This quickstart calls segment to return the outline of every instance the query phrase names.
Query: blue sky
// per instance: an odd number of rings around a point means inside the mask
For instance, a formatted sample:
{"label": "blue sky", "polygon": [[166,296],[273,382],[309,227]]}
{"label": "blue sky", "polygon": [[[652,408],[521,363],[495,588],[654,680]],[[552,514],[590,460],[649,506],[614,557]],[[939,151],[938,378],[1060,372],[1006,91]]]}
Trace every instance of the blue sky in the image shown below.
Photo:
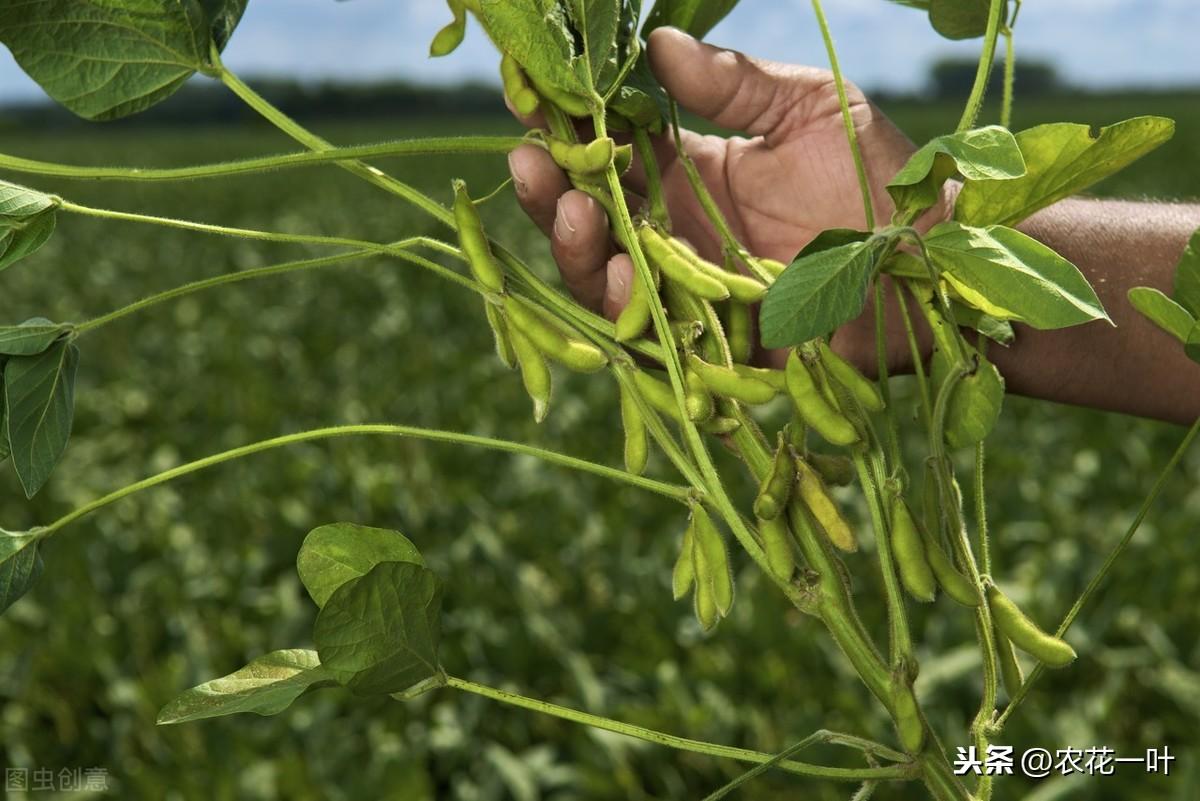
{"label": "blue sky", "polygon": [[[494,79],[496,57],[476,28],[462,49],[446,60],[429,60],[425,54],[432,35],[450,16],[441,0],[254,0],[225,57],[230,66],[244,74],[268,74],[309,79],[374,79],[398,77],[434,83],[469,78]],[[1200,0],[1026,0],[1018,28],[1018,54],[1053,60],[1071,81],[1090,86],[1200,84],[1200,60],[1195,39],[1200,31]],[[907,89],[919,88],[930,60],[947,53],[978,54],[978,42],[952,44],[937,39],[920,13],[880,0],[826,0],[847,74],[862,85]],[[746,0],[710,37],[711,41],[777,60],[824,64],[824,56],[807,0]],[[39,96],[39,90],[21,72],[5,49],[0,48],[0,102]]]}

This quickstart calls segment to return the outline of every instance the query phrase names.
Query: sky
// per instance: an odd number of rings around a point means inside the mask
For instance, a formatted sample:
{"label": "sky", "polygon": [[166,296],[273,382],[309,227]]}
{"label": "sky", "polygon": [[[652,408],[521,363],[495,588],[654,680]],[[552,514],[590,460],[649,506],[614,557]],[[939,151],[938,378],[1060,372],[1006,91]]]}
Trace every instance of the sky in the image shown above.
{"label": "sky", "polygon": [[[429,40],[451,15],[440,0],[253,0],[226,54],[226,64],[243,75],[268,75],[310,80],[405,79],[429,83],[452,82],[467,78],[495,81],[497,58],[476,25],[462,48],[447,59],[431,60],[426,56]],[[1200,27],[1200,0],[1026,0],[1017,27],[1018,56],[1054,61],[1070,82],[1090,87],[1200,85],[1200,62],[1195,41]],[[921,89],[929,62],[946,54],[978,56],[979,42],[948,43],[935,36],[922,13],[881,0],[827,0],[826,5],[847,76],[863,86],[905,90]],[[825,56],[807,0],[742,0],[739,8],[708,37],[713,42],[768,59],[824,65]],[[0,47],[0,103],[40,97],[40,91],[20,70],[8,52]]]}

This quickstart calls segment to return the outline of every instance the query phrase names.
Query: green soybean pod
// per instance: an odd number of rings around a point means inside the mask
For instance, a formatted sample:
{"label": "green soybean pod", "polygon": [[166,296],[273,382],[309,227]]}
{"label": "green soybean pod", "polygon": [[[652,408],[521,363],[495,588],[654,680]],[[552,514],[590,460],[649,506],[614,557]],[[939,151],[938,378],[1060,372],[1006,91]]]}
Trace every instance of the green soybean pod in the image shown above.
{"label": "green soybean pod", "polygon": [[817,471],[828,486],[843,487],[850,486],[855,481],[855,469],[852,461],[846,456],[815,453],[809,453],[805,459]]}
{"label": "green soybean pod", "polygon": [[504,300],[506,313],[513,327],[520,329],[546,356],[577,372],[594,373],[608,365],[608,358],[598,347],[577,337],[566,329],[564,325],[539,308],[528,304],[512,296],[506,296]]}
{"label": "green soybean pod", "polygon": [[[620,314],[616,322],[616,340],[623,343],[631,341],[641,336],[649,328],[652,318],[652,299],[649,290],[635,273],[631,290],[630,301]],[[652,273],[657,281],[657,270],[651,268]]]}
{"label": "green soybean pod", "polygon": [[693,598],[695,615],[703,630],[707,632],[714,628],[720,617],[716,601],[714,585],[712,578],[712,570],[708,563],[704,551],[693,534],[692,559],[695,577]]}
{"label": "green soybean pod", "polygon": [[844,552],[851,553],[858,551],[858,543],[848,523],[816,472],[804,460],[796,459],[795,463],[797,471],[797,493],[801,500],[835,546]]}
{"label": "green soybean pod", "polygon": [[618,174],[622,176],[629,171],[632,166],[634,157],[633,144],[626,144],[616,148],[614,156],[614,165]]}
{"label": "green soybean pod", "polygon": [[727,335],[733,361],[738,364],[744,364],[750,361],[753,354],[753,326],[750,306],[736,302],[731,302],[728,312]]}
{"label": "green soybean pod", "polygon": [[526,336],[516,329],[511,329],[509,333],[521,371],[524,385],[534,405],[534,417],[536,422],[541,423],[546,417],[549,411],[553,385],[551,372],[542,353]]}
{"label": "green soybean pod", "polygon": [[775,388],[756,378],[743,376],[731,368],[719,366],[707,363],[694,354],[690,354],[688,361],[688,368],[695,373],[709,390],[718,395],[751,405],[759,405],[767,403],[777,395]]}
{"label": "green soybean pod", "polygon": [[614,164],[617,148],[614,140],[607,137],[593,140],[584,146],[584,173],[593,175],[605,172],[609,166]]}
{"label": "green soybean pod", "polygon": [[783,394],[787,392],[786,376],[784,370],[751,367],[744,364],[734,364],[732,368],[738,375],[757,380],[774,388],[777,394]]}
{"label": "green soybean pod", "polygon": [[697,582],[707,579],[712,583],[713,597],[717,610],[722,617],[728,614],[732,606],[734,598],[733,579],[728,553],[724,539],[703,506],[696,505],[693,510],[693,521],[696,550],[703,556],[704,574],[700,571],[700,562],[697,563]]}
{"label": "green soybean pod", "polygon": [[912,687],[906,684],[895,687],[892,694],[892,712],[900,743],[905,752],[912,755],[920,753],[925,743],[925,728]]}
{"label": "green soybean pod", "polygon": [[693,370],[686,370],[685,375],[685,406],[689,419],[696,423],[705,423],[712,419],[715,413],[715,403],[712,395],[702,379]]}
{"label": "green soybean pod", "polygon": [[780,517],[790,500],[797,473],[795,461],[790,448],[781,434],[778,438],[778,443],[771,468],[761,486],[754,503],[755,516],[763,520],[774,520]]}
{"label": "green soybean pod", "polygon": [[1002,633],[993,625],[996,638],[997,655],[1001,676],[1008,695],[1010,699],[1015,697],[1024,683],[1024,674],[1016,654],[1012,641]]}
{"label": "green soybean pod", "polygon": [[584,98],[570,93],[561,89],[554,85],[539,79],[537,75],[531,72],[527,77],[529,81],[539,94],[571,117],[590,117],[592,112],[590,106]]}
{"label": "green soybean pod", "polygon": [[796,560],[792,534],[785,515],[772,519],[758,519],[757,524],[759,539],[765,553],[768,567],[772,575],[782,581],[790,581],[796,568]]}
{"label": "green soybean pod", "polygon": [[672,237],[667,239],[668,244],[676,254],[684,258],[699,272],[709,276],[725,285],[734,300],[746,304],[758,303],[766,295],[767,287],[752,277],[727,270],[705,259],[682,242]]}
{"label": "green soybean pod", "polygon": [[440,30],[436,35],[430,47],[430,57],[436,57],[445,56],[456,50],[465,38],[466,26],[466,11],[468,7],[462,0],[448,0],[448,5],[452,12],[454,17],[453,21]]}
{"label": "green soybean pod", "polygon": [[902,583],[912,596],[919,601],[927,603],[934,601],[936,596],[937,584],[926,555],[924,540],[906,503],[899,494],[894,494],[891,503],[891,543],[892,551]]}
{"label": "green soybean pod", "polygon": [[500,293],[504,292],[504,272],[494,257],[477,208],[469,196],[465,182],[457,180],[453,183],[455,194],[454,214],[461,247],[466,257],[472,273],[476,280],[491,292]]}
{"label": "green soybean pod", "polygon": [[776,279],[790,266],[776,260],[761,258],[756,261],[761,268]]}
{"label": "green soybean pod", "polygon": [[1046,633],[997,587],[993,585],[988,588],[987,595],[990,608],[998,630],[1011,640],[1014,645],[1032,656],[1048,668],[1063,668],[1075,661],[1077,655],[1073,648],[1064,640]]}
{"label": "green soybean pod", "polygon": [[560,168],[572,174],[585,174],[587,171],[585,167],[586,154],[584,145],[570,142],[554,137],[548,137],[547,144],[551,157]]}
{"label": "green soybean pod", "polygon": [[973,582],[959,571],[940,544],[938,534],[934,532],[926,532],[925,546],[927,561],[938,583],[951,599],[965,606],[976,607],[981,605],[982,599]]}
{"label": "green soybean pod", "polygon": [[678,601],[687,595],[695,582],[695,568],[693,558],[694,545],[693,526],[689,525],[684,534],[679,554],[673,568],[672,575],[672,588],[674,601]]}
{"label": "green soybean pod", "polygon": [[682,417],[672,387],[664,381],[660,380],[641,370],[633,371],[633,378],[635,385],[650,406],[676,422],[682,422]]}
{"label": "green soybean pod", "polygon": [[689,261],[678,254],[671,248],[667,241],[649,226],[643,226],[639,231],[639,238],[648,257],[662,272],[664,276],[673,281],[697,297],[706,300],[723,300],[730,297],[730,292],[724,283],[696,269]]}
{"label": "green soybean pod", "polygon": [[786,367],[786,380],[788,391],[801,418],[824,439],[834,445],[846,446],[856,443],[860,440],[859,432],[848,419],[825,399],[812,374],[797,351],[793,350],[788,359]]}
{"label": "green soybean pod", "polygon": [[870,412],[882,412],[885,407],[884,401],[876,384],[870,381],[848,362],[833,352],[825,341],[821,340],[818,345],[822,363],[832,379],[846,389],[863,408]]}
{"label": "green soybean pod", "polygon": [[504,54],[501,63],[501,74],[505,93],[512,104],[517,113],[524,117],[529,117],[537,111],[540,104],[540,99],[536,92],[530,87],[520,66],[510,55]]}
{"label": "green soybean pod", "polygon": [[741,427],[741,422],[735,418],[718,415],[699,425],[700,429],[706,433],[717,435],[728,435],[733,433]]}
{"label": "green soybean pod", "polygon": [[624,454],[626,469],[631,473],[639,475],[644,472],[648,461],[649,447],[647,428],[643,413],[632,393],[622,384],[620,388],[620,408],[625,437]]}
{"label": "green soybean pod", "polygon": [[516,356],[503,314],[497,306],[486,299],[484,303],[486,317],[494,337],[497,355],[504,364],[510,369],[514,369],[517,365]]}

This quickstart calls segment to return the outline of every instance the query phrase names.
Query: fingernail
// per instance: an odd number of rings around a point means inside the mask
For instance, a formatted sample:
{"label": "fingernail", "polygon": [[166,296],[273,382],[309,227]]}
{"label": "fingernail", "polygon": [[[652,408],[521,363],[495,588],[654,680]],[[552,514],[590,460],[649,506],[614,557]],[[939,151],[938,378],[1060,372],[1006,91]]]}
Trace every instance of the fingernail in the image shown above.
{"label": "fingernail", "polygon": [[565,243],[571,241],[576,233],[576,229],[569,220],[565,205],[561,200],[557,207],[557,212],[554,227],[554,231],[556,238]]}
{"label": "fingernail", "polygon": [[631,295],[630,275],[615,258],[608,263],[606,273],[606,293],[609,304],[616,308],[622,308],[629,303]]}
{"label": "fingernail", "polygon": [[519,195],[524,196],[527,192],[527,182],[519,175],[515,152],[509,154],[508,161],[510,172],[513,178],[516,191]]}

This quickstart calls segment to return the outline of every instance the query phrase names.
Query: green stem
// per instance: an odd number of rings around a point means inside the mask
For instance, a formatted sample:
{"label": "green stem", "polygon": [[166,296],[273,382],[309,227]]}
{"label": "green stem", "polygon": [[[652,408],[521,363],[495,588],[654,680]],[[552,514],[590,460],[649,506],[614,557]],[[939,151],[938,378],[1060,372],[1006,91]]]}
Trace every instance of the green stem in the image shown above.
{"label": "green stem", "polygon": [[[1158,477],[1125,534],[1106,559],[1100,570],[1089,583],[1059,626],[1056,635],[1062,637],[1069,629],[1083,609],[1099,589],[1137,533],[1152,507],[1164,489],[1168,479],[1178,465],[1200,432],[1200,418],[1192,426]],[[1039,664],[1030,675],[995,724],[995,730],[999,730],[1028,694],[1032,686],[1044,672],[1044,668]]]}
{"label": "green stem", "polygon": [[688,488],[662,483],[623,471],[526,444],[453,432],[432,430],[415,427],[379,424],[322,428],[283,436],[236,448],[176,467],[122,488],[76,509],[44,528],[46,536],[89,514],[126,497],[198,471],[269,450],[306,442],[351,436],[385,436],[418,439],[459,444],[531,456],[555,464],[624,483],[682,502],[690,500],[693,492]]}
{"label": "green stem", "polygon": [[875,341],[877,361],[878,383],[884,406],[885,423],[887,434],[888,456],[893,470],[902,470],[899,427],[892,400],[887,354],[886,309],[883,276],[876,276],[874,291],[875,313]]}
{"label": "green stem", "polygon": [[[670,748],[726,759],[761,764],[773,760],[773,755],[745,749],[723,746],[676,736],[515,694],[463,679],[449,676],[446,686],[477,695],[502,703]],[[787,760],[777,764],[778,769],[798,775],[841,781],[886,780],[906,780],[912,778],[915,771],[909,764],[873,768],[851,769],[828,767]]]}
{"label": "green stem", "polygon": [[874,204],[870,185],[857,135],[857,131],[849,104],[846,88],[834,42],[821,0],[812,0],[812,4],[827,52],[837,91],[847,139],[850,147],[861,192],[867,231],[875,230]]}
{"label": "green stem", "polygon": [[904,598],[893,557],[887,508],[883,500],[884,488],[882,470],[882,457],[876,444],[872,443],[870,454],[861,451],[854,452],[853,459],[867,503],[876,539],[877,553],[884,582],[890,629],[890,661],[894,667],[913,658],[913,647]]}
{"label": "green stem", "polygon": [[1015,90],[1015,47],[1014,34],[1011,28],[1006,28],[1004,33],[1006,48],[1006,57],[1004,75],[1002,108],[1001,113],[1001,125],[1006,128],[1011,127]]}
{"label": "green stem", "polygon": [[644,128],[639,127],[634,129],[634,143],[642,163],[646,178],[647,196],[649,210],[651,218],[654,222],[668,230],[670,229],[671,221],[663,184],[661,171],[649,132]]}
{"label": "green stem", "polygon": [[917,294],[912,288],[897,280],[895,286],[898,303],[917,381],[923,417],[924,428],[928,430],[932,423],[932,403],[928,377],[925,372],[924,361],[908,307],[905,288],[919,301]]}
{"label": "green stem", "polygon": [[964,132],[974,127],[980,113],[993,67],[997,42],[1003,19],[1003,13],[1007,4],[1006,0],[991,0],[989,17],[984,39],[984,44],[973,88],[962,117],[957,128],[957,132]]}
{"label": "green stem", "polygon": [[221,163],[173,168],[99,167],[67,165],[0,154],[0,169],[74,180],[103,180],[145,182],[168,182],[218,178],[314,166],[343,161],[398,157],[508,153],[528,140],[522,137],[476,136],[416,139],[267,156]]}

